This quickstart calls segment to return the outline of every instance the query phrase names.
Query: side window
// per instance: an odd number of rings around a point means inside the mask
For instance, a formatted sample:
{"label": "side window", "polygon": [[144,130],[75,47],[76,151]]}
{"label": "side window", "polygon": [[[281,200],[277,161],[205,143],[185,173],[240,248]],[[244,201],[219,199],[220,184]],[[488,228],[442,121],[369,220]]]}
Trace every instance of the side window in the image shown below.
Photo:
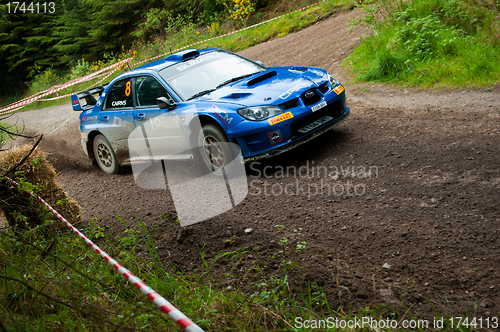
{"label": "side window", "polygon": [[130,107],[134,106],[133,105],[132,84],[133,80],[132,78],[128,78],[115,82],[108,92],[107,97],[105,103],[105,109],[108,110]]}
{"label": "side window", "polygon": [[136,77],[134,83],[134,89],[136,97],[136,107],[154,106],[158,106],[157,99],[159,97],[165,97],[170,98],[169,94],[165,88],[153,77],[149,76],[144,76],[140,77]]}

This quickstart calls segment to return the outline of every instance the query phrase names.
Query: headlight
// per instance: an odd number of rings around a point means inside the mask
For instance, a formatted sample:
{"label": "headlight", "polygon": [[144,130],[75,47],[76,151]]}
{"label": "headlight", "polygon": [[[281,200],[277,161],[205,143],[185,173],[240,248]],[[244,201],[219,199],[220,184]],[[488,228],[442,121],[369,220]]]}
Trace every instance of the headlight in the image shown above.
{"label": "headlight", "polygon": [[333,89],[336,85],[340,84],[332,75],[328,74],[328,79]]}
{"label": "headlight", "polygon": [[256,121],[261,121],[279,114],[284,113],[281,109],[273,105],[269,105],[267,106],[263,106],[247,107],[239,109],[238,112],[240,115],[249,120]]}

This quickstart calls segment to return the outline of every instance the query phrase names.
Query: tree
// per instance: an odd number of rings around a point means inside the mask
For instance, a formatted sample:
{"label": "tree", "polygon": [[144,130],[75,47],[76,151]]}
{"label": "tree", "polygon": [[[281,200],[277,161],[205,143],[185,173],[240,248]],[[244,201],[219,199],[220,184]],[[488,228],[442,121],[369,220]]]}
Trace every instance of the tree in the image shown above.
{"label": "tree", "polygon": [[10,14],[5,10],[5,6],[2,6],[2,10],[3,18],[0,22],[0,59],[4,65],[0,69],[0,75],[4,79],[0,81],[0,93],[3,95],[20,95],[27,87],[25,83],[26,79],[49,66],[57,66],[57,54],[52,53],[52,47],[56,42],[51,35],[54,28],[57,23],[57,11],[62,9],[57,5],[55,14],[45,13],[32,13],[28,11],[24,13],[18,10],[14,15],[12,7]]}

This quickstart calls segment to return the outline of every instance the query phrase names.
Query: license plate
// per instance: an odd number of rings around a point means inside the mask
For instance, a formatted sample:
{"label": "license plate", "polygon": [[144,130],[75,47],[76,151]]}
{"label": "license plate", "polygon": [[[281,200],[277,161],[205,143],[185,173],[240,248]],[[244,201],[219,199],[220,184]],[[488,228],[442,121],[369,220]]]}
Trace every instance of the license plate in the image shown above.
{"label": "license plate", "polygon": [[303,134],[307,133],[324,124],[334,119],[332,118],[334,117],[326,116],[324,117],[319,119],[298,130],[298,132],[299,132]]}
{"label": "license plate", "polygon": [[316,105],[311,108],[312,112],[314,112],[326,106],[327,106],[327,105],[326,101],[321,102],[320,104]]}

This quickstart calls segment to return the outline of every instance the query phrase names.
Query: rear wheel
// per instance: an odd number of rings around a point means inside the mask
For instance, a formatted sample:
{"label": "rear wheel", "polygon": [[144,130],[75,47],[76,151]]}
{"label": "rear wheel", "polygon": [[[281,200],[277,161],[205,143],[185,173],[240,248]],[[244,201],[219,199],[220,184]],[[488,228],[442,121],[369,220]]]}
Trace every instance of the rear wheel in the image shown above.
{"label": "rear wheel", "polygon": [[94,156],[98,166],[102,169],[101,170],[108,174],[118,174],[119,166],[116,155],[113,150],[108,140],[102,134],[98,134],[94,139],[93,144]]}
{"label": "rear wheel", "polygon": [[[220,129],[213,125],[207,124],[209,125],[204,125],[198,136],[198,147],[200,156],[204,164],[210,172],[222,177],[224,167],[228,165],[234,158],[228,141],[225,135]],[[229,171],[226,167],[225,172]]]}

